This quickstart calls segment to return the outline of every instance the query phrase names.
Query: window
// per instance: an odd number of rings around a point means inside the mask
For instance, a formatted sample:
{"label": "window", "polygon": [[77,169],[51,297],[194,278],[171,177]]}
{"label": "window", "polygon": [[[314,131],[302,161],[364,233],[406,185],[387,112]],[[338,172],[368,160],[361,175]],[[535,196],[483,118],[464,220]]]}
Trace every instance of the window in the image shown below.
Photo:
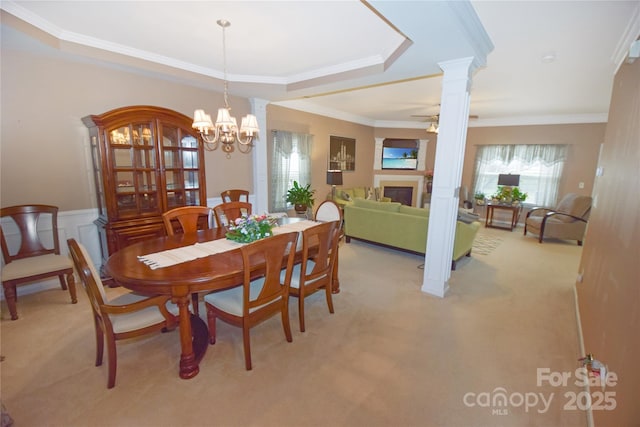
{"label": "window", "polygon": [[563,167],[566,160],[567,145],[494,145],[478,146],[475,168],[474,193],[483,192],[488,198],[497,192],[498,174],[520,174],[520,179],[519,189],[528,194],[526,203],[545,206],[552,206],[556,204],[559,184],[562,174]]}
{"label": "window", "polygon": [[271,174],[271,189],[270,212],[285,212],[290,206],[287,205],[286,198],[287,191],[293,184],[294,180],[304,186],[310,183],[311,177],[311,160],[310,156],[313,137],[312,135],[295,133],[283,131],[273,131],[273,152]]}

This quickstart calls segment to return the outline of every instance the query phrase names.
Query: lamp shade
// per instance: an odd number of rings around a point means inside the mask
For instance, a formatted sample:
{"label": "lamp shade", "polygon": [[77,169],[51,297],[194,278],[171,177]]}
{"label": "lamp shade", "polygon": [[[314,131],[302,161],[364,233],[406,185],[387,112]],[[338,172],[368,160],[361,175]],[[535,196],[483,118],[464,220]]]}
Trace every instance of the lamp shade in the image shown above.
{"label": "lamp shade", "polygon": [[327,178],[326,180],[328,185],[341,185],[343,184],[342,171],[340,170],[328,170],[327,173]]}
{"label": "lamp shade", "polygon": [[517,186],[519,185],[520,175],[504,174],[499,174],[498,179],[498,185],[505,186]]}

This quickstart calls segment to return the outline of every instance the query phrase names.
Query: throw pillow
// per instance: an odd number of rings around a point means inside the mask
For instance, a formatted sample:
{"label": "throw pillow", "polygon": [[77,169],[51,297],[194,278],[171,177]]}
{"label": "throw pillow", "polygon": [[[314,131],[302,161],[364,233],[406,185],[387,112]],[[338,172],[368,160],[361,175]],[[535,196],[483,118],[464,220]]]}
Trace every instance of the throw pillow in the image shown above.
{"label": "throw pillow", "polygon": [[351,197],[347,192],[343,191],[341,192],[341,196],[344,200],[351,201]]}
{"label": "throw pillow", "polygon": [[475,214],[471,214],[467,212],[460,210],[458,212],[457,220],[462,222],[465,223],[469,224],[479,220],[479,216]]}

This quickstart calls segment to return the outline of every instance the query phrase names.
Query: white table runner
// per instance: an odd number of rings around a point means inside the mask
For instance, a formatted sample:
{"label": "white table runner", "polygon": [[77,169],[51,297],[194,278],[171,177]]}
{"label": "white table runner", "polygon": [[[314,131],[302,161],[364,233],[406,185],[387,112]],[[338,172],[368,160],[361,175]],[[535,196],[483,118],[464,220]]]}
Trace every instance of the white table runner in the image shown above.
{"label": "white table runner", "polygon": [[[186,262],[239,248],[244,244],[226,239],[219,239],[202,243],[197,243],[193,245],[172,249],[150,254],[137,256],[139,260],[147,265],[152,269],[162,268]],[[285,224],[281,226],[274,227],[272,231],[274,235],[293,231],[300,231],[320,223],[310,220],[305,220],[297,222]],[[301,238],[299,238],[297,250],[301,248]]]}

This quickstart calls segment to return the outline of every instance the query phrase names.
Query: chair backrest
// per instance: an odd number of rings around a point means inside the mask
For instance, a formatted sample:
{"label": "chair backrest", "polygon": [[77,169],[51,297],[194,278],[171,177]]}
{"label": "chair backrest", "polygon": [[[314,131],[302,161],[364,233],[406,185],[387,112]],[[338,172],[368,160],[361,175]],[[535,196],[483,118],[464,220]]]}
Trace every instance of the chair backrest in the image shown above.
{"label": "chair backrest", "polygon": [[231,202],[223,203],[214,207],[214,211],[217,227],[225,227],[229,222],[234,221],[244,215],[252,215],[252,203],[235,201],[237,202]]}
{"label": "chair backrest", "polygon": [[[262,239],[241,247],[244,274],[243,287],[243,315],[247,316],[250,312],[277,299],[287,297],[291,280],[296,251],[296,245],[299,232],[289,232]],[[280,281],[284,256],[287,260],[284,281]],[[252,286],[252,281],[262,283],[259,288]],[[256,280],[255,275],[258,270],[263,276]]]}
{"label": "chair backrest", "polygon": [[[6,241],[4,232],[0,225],[0,242],[4,259],[7,264],[14,260],[49,254],[60,254],[60,247],[58,237],[57,219],[58,207],[47,205],[20,205],[0,208],[0,217],[11,217],[19,229],[21,241],[18,251],[12,254]],[[38,224],[42,214],[46,217],[50,217],[53,242],[53,248],[49,248],[45,247],[38,232]]]}
{"label": "chair backrest", "polygon": [[326,200],[321,203],[316,211],[315,216],[315,220],[320,222],[335,221],[342,221],[343,216],[342,211],[339,207],[334,201],[330,200]]}
{"label": "chair backrest", "polygon": [[235,201],[240,201],[249,202],[249,191],[240,189],[229,189],[231,190],[226,190],[221,193],[221,196],[223,203]]}
{"label": "chair backrest", "polygon": [[167,235],[174,235],[176,231],[174,224],[175,219],[179,224],[183,234],[194,233],[199,229],[206,228],[212,228],[213,225],[211,217],[212,213],[212,209],[205,206],[186,206],[184,207],[178,207],[163,213],[162,217]]}
{"label": "chair backrest", "polygon": [[95,315],[102,318],[100,307],[106,303],[107,299],[105,289],[100,277],[85,247],[72,238],[67,240],[70,254],[73,260],[76,271],[78,274],[92,306]]}
{"label": "chair backrest", "polygon": [[[582,196],[575,193],[569,193],[562,198],[555,211],[569,214],[584,219],[588,219],[592,203],[592,198],[589,196]],[[567,222],[572,221],[572,219],[568,217],[560,217],[560,220]]]}
{"label": "chair backrest", "polygon": [[[326,283],[330,282],[333,268],[336,259],[340,230],[340,221],[331,221],[322,223],[306,229],[302,231],[303,243],[303,251],[301,269],[301,278],[305,283],[321,281]],[[311,271],[306,271],[309,266],[308,260],[313,261],[313,267]]]}

